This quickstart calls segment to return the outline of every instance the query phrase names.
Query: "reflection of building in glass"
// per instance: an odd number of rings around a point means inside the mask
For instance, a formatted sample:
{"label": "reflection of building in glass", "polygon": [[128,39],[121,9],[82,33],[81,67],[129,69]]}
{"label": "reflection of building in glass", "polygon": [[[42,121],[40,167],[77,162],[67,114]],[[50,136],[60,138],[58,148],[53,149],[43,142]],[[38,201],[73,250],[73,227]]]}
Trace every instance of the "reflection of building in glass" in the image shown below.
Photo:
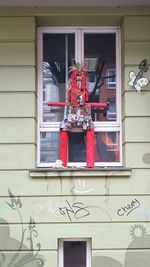
{"label": "reflection of building in glass", "polygon": [[40,140],[41,144],[41,159],[40,157],[41,162],[55,162],[58,158],[58,153],[59,137],[59,133],[57,132],[41,132]]}
{"label": "reflection of building in glass", "polygon": [[119,160],[119,133],[117,132],[96,132],[95,135],[95,161],[98,162],[118,162]]}
{"label": "reflection of building in glass", "polygon": [[108,77],[106,80],[107,88],[110,89],[115,89],[116,87],[116,69],[111,67],[112,68],[108,68],[106,72],[106,77]]}
{"label": "reflection of building in glass", "polygon": [[[111,121],[116,120],[116,73],[115,64],[113,63],[104,63],[104,64],[101,70],[101,73],[96,73],[95,68],[96,70],[97,58],[85,58],[85,62],[87,66],[88,72],[87,71],[88,81],[88,87],[89,97],[91,102],[105,102],[109,101],[109,108],[105,117],[103,114],[99,114],[99,110],[97,109],[93,110],[93,120],[96,121]],[[99,74],[99,79],[98,86],[94,90],[97,80]]]}
{"label": "reflection of building in glass", "polygon": [[112,99],[108,99],[109,103],[109,109],[107,111],[107,120],[116,120],[116,99],[110,98]]}
{"label": "reflection of building in glass", "polygon": [[[59,92],[58,83],[56,78],[51,69],[51,65],[47,62],[43,62],[43,121],[46,122],[54,122],[59,120],[59,116],[58,109],[57,107],[48,107],[47,103],[50,101],[53,102],[58,102],[59,100]],[[58,158],[58,133],[56,132],[41,132],[40,137],[41,154],[40,157],[41,162],[55,162]]]}
{"label": "reflection of building in glass", "polygon": [[115,122],[116,118],[116,70],[114,64],[105,64],[103,69],[102,76],[103,78],[102,83],[100,87],[100,101],[105,102],[105,101],[109,101],[109,108],[106,115],[107,115],[106,119],[104,117],[101,113],[100,116],[100,120],[114,120]]}
{"label": "reflection of building in glass", "polygon": [[43,62],[43,120],[46,121],[58,121],[58,114],[57,109],[59,109],[55,107],[49,108],[47,104],[48,102],[49,101],[54,102],[58,102],[59,100],[59,92],[58,83],[55,76],[52,72],[50,64],[47,62]]}
{"label": "reflection of building in glass", "polygon": [[[85,61],[87,65],[88,71],[87,73],[88,77],[88,85],[89,97],[91,102],[105,102],[109,101],[109,108],[104,116],[98,109],[93,109],[92,113],[92,117],[94,121],[116,121],[116,71],[114,63],[108,63],[102,62],[99,68],[101,72],[97,73],[95,72],[97,62],[97,58],[86,58]],[[119,132],[95,132],[95,161],[100,162],[115,162],[119,161]],[[96,87],[95,87],[98,77],[99,81]]]}

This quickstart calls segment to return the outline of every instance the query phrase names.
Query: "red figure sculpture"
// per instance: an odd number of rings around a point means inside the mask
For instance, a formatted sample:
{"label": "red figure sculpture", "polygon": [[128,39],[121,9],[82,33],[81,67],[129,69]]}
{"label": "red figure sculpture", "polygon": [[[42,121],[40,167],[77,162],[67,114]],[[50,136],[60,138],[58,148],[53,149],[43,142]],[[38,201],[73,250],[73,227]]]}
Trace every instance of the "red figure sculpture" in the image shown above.
{"label": "red figure sculpture", "polygon": [[69,81],[69,85],[67,97],[67,103],[63,102],[48,102],[48,106],[65,106],[64,118],[60,126],[60,134],[59,155],[59,159],[63,162],[63,166],[67,168],[67,162],[68,140],[68,134],[72,129],[72,127],[78,127],[82,128],[85,134],[86,154],[86,168],[93,168],[94,166],[95,151],[94,136],[94,128],[92,119],[91,114],[91,107],[96,107],[104,111],[105,111],[108,106],[108,103],[88,103],[88,93],[87,82],[86,67],[85,65],[81,67],[78,65],[73,67],[72,67]]}

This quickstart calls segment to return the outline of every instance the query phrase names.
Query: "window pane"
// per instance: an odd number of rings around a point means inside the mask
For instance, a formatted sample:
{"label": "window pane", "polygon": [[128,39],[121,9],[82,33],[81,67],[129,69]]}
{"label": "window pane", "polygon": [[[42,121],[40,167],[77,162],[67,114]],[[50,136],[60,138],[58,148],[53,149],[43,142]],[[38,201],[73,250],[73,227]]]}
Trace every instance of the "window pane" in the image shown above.
{"label": "window pane", "polygon": [[107,89],[115,89],[116,85],[116,69],[112,68],[108,68],[106,71],[106,75],[108,78],[106,80]]}
{"label": "window pane", "polygon": [[59,137],[59,132],[41,132],[40,135],[40,147],[41,145],[40,154],[40,162],[43,163],[50,163],[54,162],[58,159],[58,155]]}
{"label": "window pane", "polygon": [[116,103],[115,99],[111,99],[107,100],[109,101],[109,110],[107,110],[107,120],[111,120],[112,121],[116,120]]}
{"label": "window pane", "polygon": [[67,267],[86,267],[86,241],[64,241],[64,265],[62,266]]}
{"label": "window pane", "polygon": [[49,102],[66,102],[66,84],[68,81],[68,70],[70,65],[72,65],[72,59],[75,58],[75,41],[74,34],[47,34],[49,33],[43,35],[43,122],[54,122],[61,121],[63,116],[63,112],[64,108],[60,107],[48,107],[47,104]]}
{"label": "window pane", "polygon": [[[116,35],[112,33],[96,33],[98,34],[92,33],[84,33],[84,58],[88,68],[88,81],[89,101],[92,102],[98,102],[96,103],[102,102],[107,103],[108,99],[113,98],[116,103]],[[92,117],[94,121],[108,121],[107,115],[99,112],[101,111],[97,108],[92,108]],[[113,90],[108,90],[110,88]],[[116,120],[116,116],[115,118],[114,120]]]}
{"label": "window pane", "polygon": [[95,162],[119,162],[119,133],[117,132],[96,132],[95,135]]}
{"label": "window pane", "polygon": [[[117,132],[95,132],[95,162],[119,162],[119,133]],[[84,133],[80,132],[81,133],[78,132],[74,133],[70,133],[69,136],[69,157],[68,161],[71,162],[86,162],[86,147],[85,142]]]}
{"label": "window pane", "polygon": [[69,133],[69,152],[68,161],[71,162],[85,162],[86,160],[85,146],[84,133],[80,132],[77,132],[73,133]]}

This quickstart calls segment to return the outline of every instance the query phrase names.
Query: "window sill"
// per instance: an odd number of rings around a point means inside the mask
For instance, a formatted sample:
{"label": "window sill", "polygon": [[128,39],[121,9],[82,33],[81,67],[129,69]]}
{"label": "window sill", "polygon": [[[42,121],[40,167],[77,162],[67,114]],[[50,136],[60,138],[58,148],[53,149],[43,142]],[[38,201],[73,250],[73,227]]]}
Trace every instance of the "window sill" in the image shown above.
{"label": "window sill", "polygon": [[38,168],[29,170],[29,174],[31,178],[67,178],[67,177],[71,178],[78,177],[76,178],[82,177],[87,178],[96,177],[100,178],[100,177],[104,178],[121,177],[127,177],[131,176],[131,172],[132,172],[130,168],[120,167],[116,168],[118,167],[107,167],[105,168],[96,168],[92,169],[88,168],[69,168],[63,169],[59,168]]}

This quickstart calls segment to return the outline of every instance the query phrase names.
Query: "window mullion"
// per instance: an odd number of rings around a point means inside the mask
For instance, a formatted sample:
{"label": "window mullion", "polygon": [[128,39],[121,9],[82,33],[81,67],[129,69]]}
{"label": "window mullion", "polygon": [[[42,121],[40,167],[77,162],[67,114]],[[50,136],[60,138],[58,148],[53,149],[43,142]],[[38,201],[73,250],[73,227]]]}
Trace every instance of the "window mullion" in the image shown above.
{"label": "window mullion", "polygon": [[117,121],[120,125],[121,123],[121,88],[120,90],[121,84],[121,45],[120,36],[119,32],[120,34],[120,29],[117,29],[116,34],[116,95],[117,93],[116,98],[116,109]]}
{"label": "window mullion", "polygon": [[80,29],[77,29],[76,34],[76,41],[75,45],[76,45],[75,53],[76,57],[75,58],[77,64],[79,62],[80,63],[84,62],[84,42],[83,33],[82,29],[78,28]]}
{"label": "window mullion", "polygon": [[38,64],[39,64],[38,69],[38,91],[39,89],[38,94],[38,121],[40,125],[43,121],[43,105],[42,107],[43,103],[43,77],[42,73],[43,65],[42,67],[43,61],[43,31],[40,29],[39,28],[38,35]]}

